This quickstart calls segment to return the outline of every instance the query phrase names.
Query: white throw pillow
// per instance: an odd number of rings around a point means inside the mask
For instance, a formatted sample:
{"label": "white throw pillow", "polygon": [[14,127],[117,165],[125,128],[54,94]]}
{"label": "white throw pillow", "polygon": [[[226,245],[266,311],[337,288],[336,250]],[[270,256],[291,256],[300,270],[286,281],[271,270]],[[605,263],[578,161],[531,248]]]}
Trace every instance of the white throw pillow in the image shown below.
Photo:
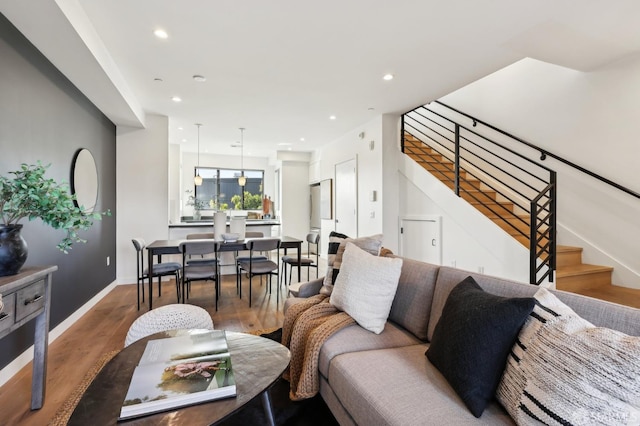
{"label": "white throw pillow", "polygon": [[346,243],[351,242],[365,251],[374,255],[378,255],[382,244],[383,235],[381,234],[357,238],[350,238],[338,233],[332,232],[330,236],[327,265],[328,269],[323,282],[323,286],[319,293],[330,296],[337,276],[339,273]]}
{"label": "white throw pillow", "polygon": [[497,391],[497,397],[518,425],[538,425],[540,421],[548,425],[640,425],[640,337],[632,337],[618,331],[595,326],[578,315],[546,289],[542,288],[534,295],[538,303],[522,328],[513,348]]}
{"label": "white throw pillow", "polygon": [[402,258],[388,258],[375,256],[364,251],[349,241],[346,245],[339,274],[338,274],[330,300],[331,304],[353,317],[360,326],[377,334],[381,333],[386,323],[397,288],[402,266]]}

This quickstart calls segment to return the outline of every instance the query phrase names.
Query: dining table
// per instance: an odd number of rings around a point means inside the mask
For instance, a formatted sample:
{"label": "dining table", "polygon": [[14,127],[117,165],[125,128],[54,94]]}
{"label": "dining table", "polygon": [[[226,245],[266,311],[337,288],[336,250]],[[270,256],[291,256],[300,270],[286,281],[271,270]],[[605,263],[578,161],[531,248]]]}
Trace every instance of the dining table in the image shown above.
{"label": "dining table", "polygon": [[[148,290],[149,310],[152,310],[152,283],[154,259],[157,255],[157,263],[162,262],[162,255],[180,254],[180,243],[188,240],[182,239],[165,239],[163,240],[156,240],[146,246],[148,258]],[[280,248],[284,249],[285,256],[288,249],[296,249],[298,261],[297,267],[298,279],[300,282],[301,270],[301,253],[303,240],[293,237],[287,236],[277,237],[280,241]],[[215,240],[219,243],[218,252],[234,252],[247,250],[247,245],[249,241],[254,240],[272,238],[276,237],[257,237],[255,238],[246,238],[233,241]]]}

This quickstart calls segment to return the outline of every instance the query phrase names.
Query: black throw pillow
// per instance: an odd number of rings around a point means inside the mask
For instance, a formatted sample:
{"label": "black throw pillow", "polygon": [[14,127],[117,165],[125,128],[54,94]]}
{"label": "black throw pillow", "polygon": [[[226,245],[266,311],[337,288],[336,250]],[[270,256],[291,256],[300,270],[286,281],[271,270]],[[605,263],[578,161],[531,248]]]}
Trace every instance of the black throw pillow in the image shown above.
{"label": "black throw pillow", "polygon": [[495,393],[506,364],[507,357],[523,324],[534,308],[535,298],[507,298],[486,293],[470,275],[452,290],[445,304],[441,317],[436,325],[430,346],[426,352],[427,357],[437,369],[441,372],[475,417],[480,417]]}

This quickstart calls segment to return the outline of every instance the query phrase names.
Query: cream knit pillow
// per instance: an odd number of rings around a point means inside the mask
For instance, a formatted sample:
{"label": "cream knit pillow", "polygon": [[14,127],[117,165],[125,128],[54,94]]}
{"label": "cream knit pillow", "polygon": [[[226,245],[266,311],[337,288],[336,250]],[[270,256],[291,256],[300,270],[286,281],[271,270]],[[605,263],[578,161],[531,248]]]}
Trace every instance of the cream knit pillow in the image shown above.
{"label": "cream knit pillow", "polygon": [[402,258],[390,258],[374,256],[361,249],[351,242],[347,242],[344,253],[341,267],[331,294],[330,303],[353,317],[360,326],[377,334],[381,333],[386,323],[397,288],[402,266]]}
{"label": "cream knit pillow", "polygon": [[497,397],[518,425],[537,425],[541,422],[548,425],[640,425],[640,337],[629,336],[615,330],[595,326],[579,316],[547,290],[542,288],[534,295],[537,305],[523,327],[509,356],[502,379],[497,391]]}

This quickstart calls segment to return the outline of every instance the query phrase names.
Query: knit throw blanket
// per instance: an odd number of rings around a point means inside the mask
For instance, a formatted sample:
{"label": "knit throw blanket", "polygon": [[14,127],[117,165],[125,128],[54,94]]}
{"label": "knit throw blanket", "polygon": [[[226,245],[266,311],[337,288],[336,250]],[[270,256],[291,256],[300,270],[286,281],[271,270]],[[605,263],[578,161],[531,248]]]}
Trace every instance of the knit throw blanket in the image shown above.
{"label": "knit throw blanket", "polygon": [[329,296],[323,295],[317,295],[306,299],[302,302],[291,306],[286,312],[283,325],[282,344],[290,348],[291,358],[289,368],[284,374],[284,378],[290,382],[290,400],[297,401],[313,397],[319,392],[318,362],[320,349],[324,343],[332,334],[356,321],[346,313],[339,310],[329,303]]}

